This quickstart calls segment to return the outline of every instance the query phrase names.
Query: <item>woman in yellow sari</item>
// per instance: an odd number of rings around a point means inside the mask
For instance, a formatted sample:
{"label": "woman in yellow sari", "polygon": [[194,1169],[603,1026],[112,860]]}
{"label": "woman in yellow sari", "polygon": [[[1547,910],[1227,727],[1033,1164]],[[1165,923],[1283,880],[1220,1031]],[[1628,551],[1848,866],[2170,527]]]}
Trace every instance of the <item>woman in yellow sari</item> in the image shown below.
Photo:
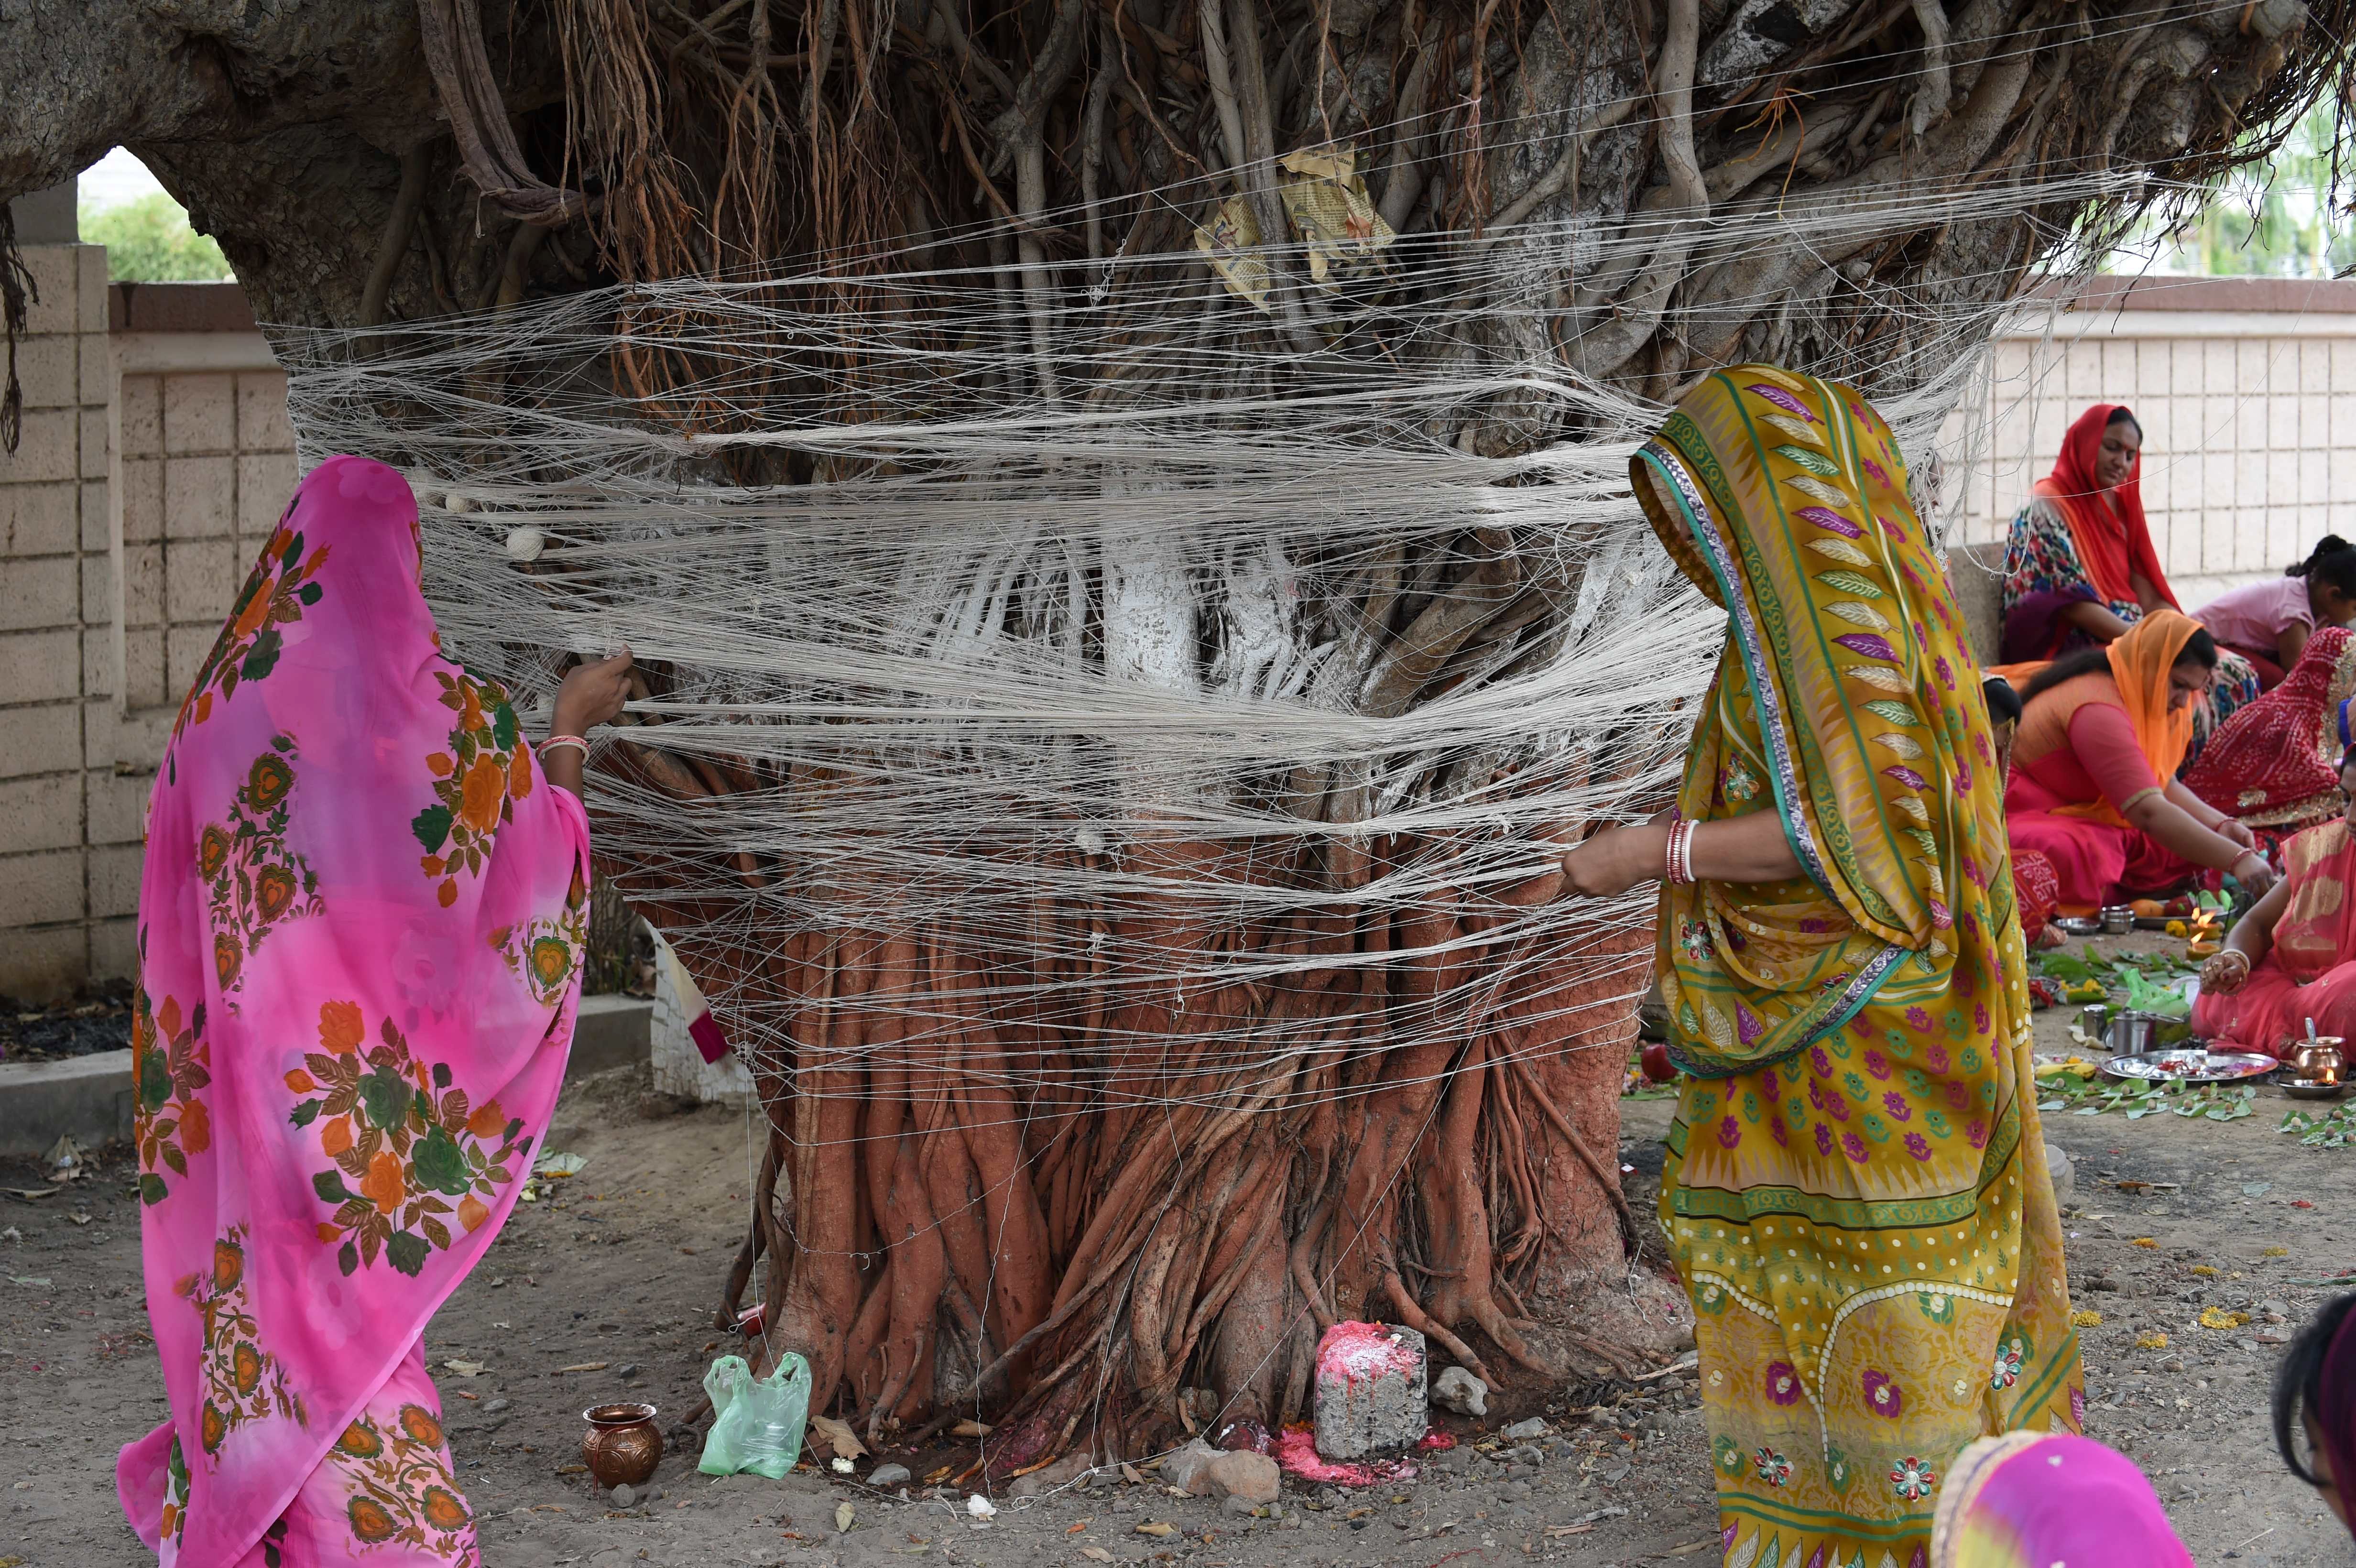
{"label": "woman in yellow sari", "polygon": [[1676,809],[1660,821],[1603,833],[1565,858],[1565,876],[1580,892],[1602,897],[1661,877],[1658,969],[1685,1089],[1670,1136],[1659,1218],[1691,1295],[1727,1556],[1732,1568],[1912,1568],[1925,1562],[1937,1490],[1953,1459],[1973,1439],[2010,1429],[2077,1431],[2084,1400],[2056,1211],[2029,1084],[2029,1008],[1991,728],[1961,616],[1907,496],[1905,469],[1886,428],[1853,389],[1757,365],[1717,373],[1690,393],[1631,464],[1637,497],[1679,567],[1730,613],[1729,639],[1696,731]]}

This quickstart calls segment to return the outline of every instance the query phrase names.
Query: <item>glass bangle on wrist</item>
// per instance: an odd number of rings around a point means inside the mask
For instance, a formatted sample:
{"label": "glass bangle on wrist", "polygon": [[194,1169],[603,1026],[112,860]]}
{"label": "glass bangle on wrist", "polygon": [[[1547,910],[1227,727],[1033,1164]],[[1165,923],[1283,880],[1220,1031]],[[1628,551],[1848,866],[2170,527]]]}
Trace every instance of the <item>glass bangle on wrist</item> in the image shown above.
{"label": "glass bangle on wrist", "polygon": [[1665,874],[1666,880],[1676,885],[1689,885],[1695,880],[1691,862],[1691,845],[1698,823],[1680,818],[1671,824],[1666,847]]}
{"label": "glass bangle on wrist", "polygon": [[567,734],[552,734],[541,742],[539,750],[544,753],[552,748],[570,747],[579,750],[585,763],[590,748],[586,740],[581,736]]}

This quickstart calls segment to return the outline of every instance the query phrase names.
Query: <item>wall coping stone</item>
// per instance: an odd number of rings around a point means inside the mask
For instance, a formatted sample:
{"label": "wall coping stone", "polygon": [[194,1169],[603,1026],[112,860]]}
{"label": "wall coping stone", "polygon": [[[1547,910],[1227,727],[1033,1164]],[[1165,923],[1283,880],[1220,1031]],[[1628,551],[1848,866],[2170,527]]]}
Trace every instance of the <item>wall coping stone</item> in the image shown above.
{"label": "wall coping stone", "polygon": [[109,331],[115,333],[199,332],[253,333],[259,329],[244,291],[236,282],[192,283],[109,283]]}

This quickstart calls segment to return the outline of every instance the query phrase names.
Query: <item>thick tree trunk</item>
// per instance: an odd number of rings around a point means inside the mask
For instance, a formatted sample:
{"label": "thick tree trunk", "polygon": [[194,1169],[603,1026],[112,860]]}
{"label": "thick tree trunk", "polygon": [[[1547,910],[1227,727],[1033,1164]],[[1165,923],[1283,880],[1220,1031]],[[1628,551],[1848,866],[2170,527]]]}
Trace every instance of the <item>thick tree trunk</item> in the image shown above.
{"label": "thick tree trunk", "polygon": [[[1590,740],[1620,783],[1594,788],[1571,753],[1447,748],[1260,759],[1224,780],[1080,720],[1050,742],[1112,760],[1071,800],[911,747],[846,706],[831,728],[744,718],[783,685],[697,625],[697,606],[591,552],[485,571],[480,520],[440,494],[497,468],[509,498],[594,487],[730,550],[730,511],[859,517],[886,484],[931,485],[947,517],[1093,488],[1094,526],[1033,539],[863,539],[834,561],[776,546],[726,585],[847,626],[863,595],[886,624],[844,656],[905,660],[905,707],[948,708],[926,666],[976,673],[1053,666],[1154,712],[1224,704],[1395,721],[1580,656],[1581,618],[1627,589],[1618,549],[1513,506],[1574,464],[1531,459],[1622,439],[1645,400],[1717,365],[1767,357],[1900,395],[1936,381],[1975,346],[1997,304],[2042,263],[2098,248],[2149,185],[2200,179],[2260,150],[2340,74],[2353,0],[2202,7],[2126,1],[2094,15],[2037,0],[344,0],[293,8],[184,0],[35,0],[0,10],[0,198],[66,177],[127,143],[220,240],[263,319],[378,336],[290,341],[305,439],[359,444],[422,478],[439,608],[528,686],[552,660],[509,624],[555,611],[662,621],[683,652],[648,667],[648,720],[601,762],[600,840],[751,1051],[772,1128],[744,1253],[727,1305],[758,1269],[770,1308],[768,1344],[810,1360],[819,1403],[901,1435],[979,1413],[1000,1423],[985,1456],[1001,1477],[1082,1445],[1130,1454],[1211,1421],[1272,1424],[1301,1410],[1319,1323],[1365,1313],[1409,1323],[1492,1377],[1622,1365],[1678,1331],[1679,1298],[1643,1262],[1616,1172],[1617,1093],[1651,933],[1619,916],[1528,919],[1556,891],[1482,874],[1584,822],[1520,821],[1488,838],[1415,821],[1397,803],[1485,799],[1524,784],[1620,812],[1655,805],[1682,720],[1670,680]],[[1250,476],[1103,462],[1005,432],[1043,412],[1173,419],[1192,412],[1241,439],[1312,395],[1417,389],[1409,416],[1363,413],[1318,435],[1360,452],[1343,497],[1481,494],[1438,518],[1394,518],[1374,543],[1276,527]],[[617,478],[574,451],[503,436],[486,406],[519,414],[602,397],[614,430],[696,436],[714,453],[649,460]],[[575,318],[586,364],[501,341],[496,315],[456,338],[481,352],[436,365],[444,330],[403,329],[485,310],[520,325],[598,285],[713,278],[748,265],[777,282],[765,293],[624,290]],[[885,462],[830,438],[890,412],[916,423],[1000,421],[988,462],[917,430]],[[1258,306],[1208,284],[1194,246],[1248,221],[1273,244],[1239,261],[1265,268]],[[1312,233],[1288,203],[1323,198],[1347,208],[1344,234]],[[1173,496],[1247,536],[1172,527]],[[970,799],[940,809],[917,785],[969,775]]]}

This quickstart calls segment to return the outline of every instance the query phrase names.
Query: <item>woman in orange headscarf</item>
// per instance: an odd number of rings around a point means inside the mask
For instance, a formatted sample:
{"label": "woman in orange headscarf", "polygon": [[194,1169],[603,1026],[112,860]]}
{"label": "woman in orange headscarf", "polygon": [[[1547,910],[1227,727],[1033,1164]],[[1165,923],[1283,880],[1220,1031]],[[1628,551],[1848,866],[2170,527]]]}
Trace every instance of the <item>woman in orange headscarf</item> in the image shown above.
{"label": "woman in orange headscarf", "polygon": [[2263,894],[2274,877],[2249,828],[2201,801],[2175,775],[2191,739],[2191,704],[2208,689],[2221,657],[2213,639],[2187,616],[2162,607],[2143,617],[2109,645],[2066,654],[2029,683],[2006,795],[2008,840],[2014,855],[2042,854],[2058,875],[2062,912],[2088,912],[2123,894],[2165,891],[2210,869],[2231,872],[2251,891]]}
{"label": "woman in orange headscarf", "polygon": [[[2009,527],[2001,600],[2003,618],[1998,665],[2011,667],[2056,658],[2072,650],[2110,645],[2154,611],[2180,609],[2152,543],[2140,495],[2141,425],[2126,406],[2100,403],[2089,407],[2069,428],[2051,474],[2038,482]],[[2260,693],[2258,671],[2238,654],[2222,650],[2207,693],[2201,735]]]}

